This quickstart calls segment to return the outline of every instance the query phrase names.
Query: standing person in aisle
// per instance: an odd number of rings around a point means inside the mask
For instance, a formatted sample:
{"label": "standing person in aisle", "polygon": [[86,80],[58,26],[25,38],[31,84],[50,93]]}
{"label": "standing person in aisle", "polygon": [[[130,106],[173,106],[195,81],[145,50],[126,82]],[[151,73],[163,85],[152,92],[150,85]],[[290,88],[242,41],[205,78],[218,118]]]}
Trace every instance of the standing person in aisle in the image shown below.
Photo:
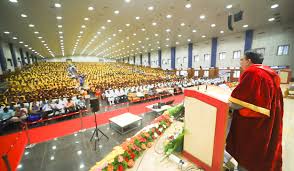
{"label": "standing person in aisle", "polygon": [[240,61],[241,66],[244,71],[240,78],[240,83],[233,91],[229,100],[231,102],[234,109],[233,117],[227,141],[226,150],[237,160],[239,170],[258,171],[282,171],[282,138],[283,116],[283,98],[280,86],[280,78],[270,67],[262,65],[263,59],[261,55],[253,51],[248,51]]}

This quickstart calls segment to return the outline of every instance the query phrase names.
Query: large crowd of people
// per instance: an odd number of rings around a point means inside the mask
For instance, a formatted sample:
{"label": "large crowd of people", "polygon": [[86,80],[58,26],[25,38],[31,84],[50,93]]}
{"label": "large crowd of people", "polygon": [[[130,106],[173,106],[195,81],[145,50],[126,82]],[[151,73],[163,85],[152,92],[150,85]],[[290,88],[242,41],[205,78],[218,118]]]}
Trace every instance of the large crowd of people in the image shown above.
{"label": "large crowd of people", "polygon": [[[85,98],[91,96],[95,96],[100,99],[104,100],[110,105],[126,102],[139,102],[182,93],[183,88],[205,83],[206,80],[181,78],[173,74],[168,74],[164,70],[126,64],[106,63],[77,63],[69,65],[68,63],[40,63],[20,72],[15,74],[11,74],[6,80],[9,85],[8,90],[0,96],[0,120],[9,120],[13,122],[32,121],[64,114],[86,108],[86,103]],[[72,77],[73,67],[75,75],[83,75],[83,86],[80,80]],[[223,80],[215,80],[216,83]]]}

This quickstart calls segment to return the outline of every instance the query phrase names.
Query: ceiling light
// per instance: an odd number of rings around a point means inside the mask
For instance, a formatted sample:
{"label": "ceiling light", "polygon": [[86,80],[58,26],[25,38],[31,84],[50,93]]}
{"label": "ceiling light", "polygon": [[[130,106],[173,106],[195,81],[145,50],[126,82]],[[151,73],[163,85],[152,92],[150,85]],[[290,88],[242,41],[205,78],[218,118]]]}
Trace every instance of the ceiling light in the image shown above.
{"label": "ceiling light", "polygon": [[165,17],[169,19],[170,18],[172,18],[172,15],[169,14]]}
{"label": "ceiling light", "polygon": [[37,37],[40,39],[42,39],[42,37]]}
{"label": "ceiling light", "polygon": [[10,32],[6,31],[4,31],[4,34],[10,34]]}
{"label": "ceiling light", "polygon": [[136,36],[136,33],[133,33],[133,36]]}
{"label": "ceiling light", "polygon": [[122,30],[120,29],[117,31],[122,32]]}
{"label": "ceiling light", "polygon": [[62,25],[58,25],[58,28],[62,28],[63,26]]}
{"label": "ceiling light", "polygon": [[29,24],[29,27],[34,27],[34,25],[33,24]]}
{"label": "ceiling light", "polygon": [[182,35],[178,35],[178,37],[182,37]]}
{"label": "ceiling light", "polygon": [[18,42],[21,44],[23,44],[23,41]]}
{"label": "ceiling light", "polygon": [[84,20],[87,21],[90,19],[86,17],[85,16]]}
{"label": "ceiling light", "polygon": [[13,37],[12,39],[17,40],[18,38],[17,37]]}
{"label": "ceiling light", "polygon": [[177,46],[179,43],[180,42],[176,42]]}
{"label": "ceiling light", "polygon": [[211,27],[215,27],[217,25],[215,24],[211,24]]}
{"label": "ceiling light", "polygon": [[197,32],[195,29],[191,31],[194,33]]}
{"label": "ceiling light", "polygon": [[280,6],[278,5],[280,4],[274,4],[270,6],[272,7],[270,8],[274,9]]}
{"label": "ceiling light", "polygon": [[191,8],[191,3],[190,5],[189,3],[184,6],[187,8]]}
{"label": "ceiling light", "polygon": [[105,26],[101,26],[102,29],[106,29],[106,27]]}
{"label": "ceiling light", "polygon": [[60,16],[55,17],[59,20],[61,20],[63,18]]}
{"label": "ceiling light", "polygon": [[57,8],[60,8],[61,6],[61,4],[60,3],[56,3],[53,5]]}
{"label": "ceiling light", "polygon": [[155,22],[153,22],[152,25],[155,26],[158,24]]}
{"label": "ceiling light", "polygon": [[167,38],[165,39],[168,41],[171,39]]}
{"label": "ceiling light", "polygon": [[166,45],[167,48],[169,45]]}
{"label": "ceiling light", "polygon": [[222,34],[225,32],[222,30],[219,32]]}
{"label": "ceiling light", "polygon": [[117,10],[113,12],[116,14],[119,14],[119,11]]}
{"label": "ceiling light", "polygon": [[203,35],[200,37],[204,38],[207,36]]}
{"label": "ceiling light", "polygon": [[13,3],[17,3],[19,1],[17,0],[8,0]]}
{"label": "ceiling light", "polygon": [[270,21],[270,22],[275,20],[275,18],[269,18],[268,21]]}
{"label": "ceiling light", "polygon": [[23,45],[26,47],[28,47],[28,45]]}
{"label": "ceiling light", "polygon": [[31,48],[30,46],[29,50],[33,49]]}
{"label": "ceiling light", "polygon": [[112,22],[110,21],[112,20],[107,20],[108,23]]}
{"label": "ceiling light", "polygon": [[102,32],[97,32],[98,35],[102,34],[100,33]]}
{"label": "ceiling light", "polygon": [[190,40],[192,39],[187,39],[188,42],[192,41]]}
{"label": "ceiling light", "polygon": [[230,4],[225,7],[228,9],[232,8],[232,4]]}
{"label": "ceiling light", "polygon": [[243,25],[244,28],[247,28],[249,26],[247,25]]}
{"label": "ceiling light", "polygon": [[148,9],[149,10],[151,11],[155,9],[154,8],[153,6],[149,6]]}
{"label": "ceiling light", "polygon": [[129,25],[131,24],[126,24],[127,27],[131,26]]}
{"label": "ceiling light", "polygon": [[170,32],[171,30],[170,29],[166,29],[166,32]]}
{"label": "ceiling light", "polygon": [[84,25],[82,25],[81,28],[86,28],[86,26]]}
{"label": "ceiling light", "polygon": [[157,45],[158,44],[161,42],[157,41]]}
{"label": "ceiling light", "polygon": [[139,20],[141,18],[138,16],[134,18],[137,20]]}
{"label": "ceiling light", "polygon": [[157,34],[153,34],[157,37],[159,35]]}
{"label": "ceiling light", "polygon": [[113,34],[113,37],[117,36],[115,35],[117,34]]}
{"label": "ceiling light", "polygon": [[28,16],[25,14],[21,14],[21,17],[26,18]]}
{"label": "ceiling light", "polygon": [[181,26],[185,26],[185,23],[181,23]]}
{"label": "ceiling light", "polygon": [[88,9],[89,11],[93,11],[94,9],[94,7],[90,7],[92,6],[88,7]]}
{"label": "ceiling light", "polygon": [[205,19],[205,15],[200,15],[200,19]]}
{"label": "ceiling light", "polygon": [[63,32],[61,31],[59,31],[59,34],[63,34]]}
{"label": "ceiling light", "polygon": [[132,0],[125,0],[126,3],[128,3]]}

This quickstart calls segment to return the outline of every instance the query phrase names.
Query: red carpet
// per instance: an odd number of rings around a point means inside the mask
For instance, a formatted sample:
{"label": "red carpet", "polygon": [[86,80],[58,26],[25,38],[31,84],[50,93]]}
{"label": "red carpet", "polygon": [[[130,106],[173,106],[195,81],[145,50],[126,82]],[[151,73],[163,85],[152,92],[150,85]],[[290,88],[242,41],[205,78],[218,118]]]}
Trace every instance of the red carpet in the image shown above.
{"label": "red carpet", "polygon": [[[76,118],[78,119],[74,119],[58,123],[40,127],[31,129],[29,130],[30,142],[31,144],[44,142],[55,138],[71,134],[81,129],[81,122],[80,118]],[[1,145],[0,154],[1,156],[9,151],[11,144],[14,142],[16,142],[13,149],[12,147],[8,155],[8,159],[13,171],[15,170],[18,164],[21,159],[25,147],[28,142],[25,132],[21,132],[19,133],[15,133],[3,136],[0,137],[0,147]],[[158,100],[149,102],[133,105],[128,108],[123,108],[107,112],[96,114],[97,118],[98,125],[100,125],[108,123],[109,118],[128,112],[135,114],[141,114],[150,111],[144,107],[160,101]],[[94,127],[94,115],[83,117],[83,128],[90,128]],[[184,97],[183,95],[177,95],[179,96],[174,96],[162,99],[162,103],[174,99],[174,104],[177,104],[183,101]],[[0,170],[5,171],[6,169],[3,160],[0,160]],[[18,138],[18,140],[15,139]]]}

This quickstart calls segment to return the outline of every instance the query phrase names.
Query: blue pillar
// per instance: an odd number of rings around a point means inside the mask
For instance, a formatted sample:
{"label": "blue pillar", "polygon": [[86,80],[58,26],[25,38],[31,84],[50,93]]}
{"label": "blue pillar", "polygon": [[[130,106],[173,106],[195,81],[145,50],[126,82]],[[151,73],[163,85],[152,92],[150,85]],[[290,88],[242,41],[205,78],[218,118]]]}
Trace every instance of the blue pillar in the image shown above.
{"label": "blue pillar", "polygon": [[17,61],[16,57],[15,50],[12,43],[9,43],[9,46],[12,58],[13,63],[15,68],[17,67]]}
{"label": "blue pillar", "polygon": [[209,66],[214,67],[216,66],[217,49],[217,38],[212,38],[212,42],[211,53],[211,65]]}
{"label": "blue pillar", "polygon": [[140,56],[140,65],[142,65],[143,64],[142,59],[143,57],[141,53]]}
{"label": "blue pillar", "polygon": [[158,65],[161,69],[162,67],[162,51],[160,50],[158,50]]}
{"label": "blue pillar", "polygon": [[136,57],[134,56],[133,56],[133,62],[135,66],[136,62],[135,64],[136,61]]}
{"label": "blue pillar", "polygon": [[246,30],[245,35],[245,40],[244,51],[250,50],[252,48],[253,34],[253,30]]}
{"label": "blue pillar", "polygon": [[0,64],[3,72],[7,70],[7,61],[6,61],[2,47],[2,43],[0,41]]}
{"label": "blue pillar", "polygon": [[176,47],[171,47],[171,69],[174,70],[175,68],[175,61],[176,51]]}
{"label": "blue pillar", "polygon": [[152,53],[148,52],[148,65],[151,66],[151,54]]}
{"label": "blue pillar", "polygon": [[128,56],[128,65],[129,63],[130,58]]}
{"label": "blue pillar", "polygon": [[27,62],[29,65],[31,63],[30,59],[29,52],[26,52]]}
{"label": "blue pillar", "polygon": [[193,43],[189,43],[188,46],[188,68],[192,68],[192,55],[193,47]]}

